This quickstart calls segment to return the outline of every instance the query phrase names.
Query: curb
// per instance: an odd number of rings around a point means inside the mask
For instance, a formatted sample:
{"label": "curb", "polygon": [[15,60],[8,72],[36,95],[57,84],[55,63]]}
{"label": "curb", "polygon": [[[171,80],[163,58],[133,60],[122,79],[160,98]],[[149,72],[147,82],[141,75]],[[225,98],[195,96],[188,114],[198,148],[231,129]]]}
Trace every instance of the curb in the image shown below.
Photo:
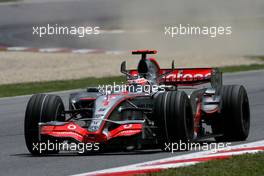
{"label": "curb", "polygon": [[202,162],[219,159],[227,159],[231,157],[236,155],[240,155],[248,153],[256,153],[264,150],[264,139],[259,141],[253,142],[237,145],[232,146],[231,145],[229,149],[225,148],[215,151],[210,150],[197,152],[170,157],[146,162],[140,163],[124,166],[107,169],[88,172],[80,174],[72,175],[75,176],[91,176],[89,175],[98,176],[104,176],[121,175],[125,175],[146,174],[154,172],[159,172],[166,169],[172,168],[183,167],[193,165]]}

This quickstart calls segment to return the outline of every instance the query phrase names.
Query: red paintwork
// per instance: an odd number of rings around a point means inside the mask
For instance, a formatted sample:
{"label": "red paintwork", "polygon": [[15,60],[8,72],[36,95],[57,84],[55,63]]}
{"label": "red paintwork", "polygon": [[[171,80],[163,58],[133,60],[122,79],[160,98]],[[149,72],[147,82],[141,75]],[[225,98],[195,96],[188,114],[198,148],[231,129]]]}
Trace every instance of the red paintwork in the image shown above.
{"label": "red paintwork", "polygon": [[[204,81],[210,81],[211,71],[212,73],[212,68],[187,68],[179,69],[180,68],[176,69],[170,74],[163,78],[163,82],[168,83],[187,82]],[[171,69],[161,69],[159,74],[163,74],[167,72],[171,71]]]}
{"label": "red paintwork", "polygon": [[[161,79],[161,83],[163,83],[167,85],[175,85],[182,86],[180,85],[188,86],[192,86],[201,84],[205,83],[210,82],[211,74],[213,68],[180,68],[176,69],[171,73],[172,74],[167,75]],[[171,69],[160,69],[159,72],[159,74],[163,74],[171,71]],[[137,70],[129,70],[130,74],[134,76],[137,76],[138,74]]]}
{"label": "red paintwork", "polygon": [[117,176],[129,176],[140,175],[144,174],[145,175],[149,173],[158,172],[163,171],[161,170],[165,170],[166,169],[158,168],[153,168],[149,169],[138,170],[124,171],[119,171],[108,173],[99,173],[94,175],[97,176],[114,176],[112,175]]}
{"label": "red paintwork", "polygon": [[70,122],[64,125],[58,126],[52,126],[50,125],[46,126],[41,126],[40,129],[40,134],[44,135],[48,135],[56,137],[64,138],[68,138],[69,137],[81,142],[84,141],[86,135],[88,135],[88,131],[82,128],[78,125],[72,122]]}
{"label": "red paintwork", "polygon": [[155,58],[148,58],[148,60],[149,60],[155,64],[160,71],[160,67],[158,63]]}
{"label": "red paintwork", "polygon": [[142,129],[142,124],[128,124],[126,125],[122,125],[115,129],[111,131],[110,132],[108,138],[118,137],[123,136],[131,136],[136,134],[141,133]]}
{"label": "red paintwork", "polygon": [[199,125],[202,116],[201,111],[201,103],[199,100],[199,104],[198,102],[196,112],[194,119],[194,131],[198,134],[200,131],[200,126],[199,128],[200,123]]}
{"label": "red paintwork", "polygon": [[[160,82],[165,84],[168,85],[175,85],[182,86],[180,85],[188,86],[192,86],[201,84],[205,83],[210,82],[211,74],[213,68],[177,68],[170,74],[162,78]],[[159,75],[164,74],[171,71],[171,69],[161,69],[158,63],[155,58],[147,58],[147,60],[148,60],[155,64],[159,70]],[[138,71],[136,70],[129,70],[129,72],[132,76],[136,76],[138,75]],[[141,51],[144,52],[145,50]]]}
{"label": "red paintwork", "polygon": [[73,122],[66,123],[68,124],[57,126],[46,125],[40,127],[40,131],[41,135],[47,135],[55,137],[64,138],[72,138],[80,142],[86,143],[91,142],[105,142],[110,139],[117,137],[126,136],[130,136],[141,133],[142,131],[142,124],[130,124],[122,125],[111,131],[107,134],[95,132],[89,132],[88,130],[81,127]]}

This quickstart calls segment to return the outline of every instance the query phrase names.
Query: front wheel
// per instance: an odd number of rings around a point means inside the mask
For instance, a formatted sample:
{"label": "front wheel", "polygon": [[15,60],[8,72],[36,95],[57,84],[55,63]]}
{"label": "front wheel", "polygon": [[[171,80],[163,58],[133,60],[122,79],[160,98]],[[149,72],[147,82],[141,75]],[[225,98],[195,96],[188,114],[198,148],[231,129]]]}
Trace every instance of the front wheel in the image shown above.
{"label": "front wheel", "polygon": [[39,132],[39,123],[41,122],[58,121],[65,121],[65,117],[62,113],[64,110],[64,106],[62,100],[59,96],[53,95],[40,94],[36,94],[31,97],[27,105],[25,116],[24,127],[24,132],[26,145],[30,153],[34,155],[49,154],[57,153],[60,151],[53,149],[55,150],[50,150],[46,149],[42,151],[37,147],[35,146],[39,146],[41,142],[42,143],[55,143],[54,139],[48,138],[44,136],[41,136]]}
{"label": "front wheel", "polygon": [[170,91],[164,92],[159,94],[156,98],[154,109],[154,115],[155,123],[157,127],[157,138],[159,143],[161,147],[166,143],[175,143],[181,142],[186,143],[193,139],[194,131],[194,124],[191,104],[189,99],[186,93],[182,91]]}

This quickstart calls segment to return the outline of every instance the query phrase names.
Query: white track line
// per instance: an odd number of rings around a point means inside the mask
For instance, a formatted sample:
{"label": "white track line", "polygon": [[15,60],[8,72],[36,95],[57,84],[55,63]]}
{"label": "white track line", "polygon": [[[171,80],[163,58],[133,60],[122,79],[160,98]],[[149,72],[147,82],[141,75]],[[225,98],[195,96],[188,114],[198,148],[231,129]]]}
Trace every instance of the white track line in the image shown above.
{"label": "white track line", "polygon": [[152,161],[135,164],[119,167],[90,172],[74,175],[75,176],[103,175],[107,175],[124,174],[128,174],[147,173],[153,171],[155,172],[160,170],[179,167],[192,165],[201,162],[213,159],[230,157],[231,156],[235,155],[239,155],[247,153],[255,153],[264,150],[264,140],[243,144],[232,146],[229,147],[230,150],[222,149],[216,152],[216,151],[211,150],[198,152],[166,158],[161,159]]}

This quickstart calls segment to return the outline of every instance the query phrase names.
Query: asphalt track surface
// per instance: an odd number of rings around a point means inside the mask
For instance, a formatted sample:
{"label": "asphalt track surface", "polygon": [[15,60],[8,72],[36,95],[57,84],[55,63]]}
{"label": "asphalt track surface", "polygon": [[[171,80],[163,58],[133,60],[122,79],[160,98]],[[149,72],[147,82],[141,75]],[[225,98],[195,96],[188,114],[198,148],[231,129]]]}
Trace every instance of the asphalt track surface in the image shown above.
{"label": "asphalt track surface", "polygon": [[[172,154],[170,153],[164,153],[158,150],[147,150],[128,153],[127,152],[105,153],[94,155],[84,155],[86,156],[70,153],[64,153],[57,155],[45,157],[32,157],[27,150],[25,145],[23,131],[24,115],[26,106],[29,96],[5,98],[0,99],[0,122],[1,126],[0,131],[0,171],[1,175],[36,175],[40,176],[45,175],[67,175],[76,174],[84,172],[93,171],[130,164],[179,155],[186,154],[186,152],[180,152]],[[251,129],[249,139],[245,142],[255,141],[264,139],[264,129],[263,131],[264,120],[263,116],[264,112],[264,101],[263,103],[264,95],[264,71],[254,71],[248,72],[224,75],[224,84],[240,84],[245,85],[249,96],[251,111]],[[66,104],[69,92],[59,93],[59,94],[63,99]]]}
{"label": "asphalt track surface", "polygon": [[33,26],[47,26],[47,24],[53,25],[57,24],[61,26],[100,26],[101,28],[108,29],[113,25],[117,29],[120,17],[118,13],[121,8],[122,2],[119,0],[112,0],[110,3],[103,0],[93,1],[82,1],[78,0],[76,1],[52,2],[30,3],[22,3],[2,5],[0,3],[0,45],[15,46],[54,47],[83,48],[88,48],[95,49],[99,48],[104,49],[109,49],[110,43],[107,43],[114,40],[112,36],[110,41],[106,37],[88,36],[84,38],[60,35],[55,35],[42,38],[32,35],[33,30],[32,29]]}

